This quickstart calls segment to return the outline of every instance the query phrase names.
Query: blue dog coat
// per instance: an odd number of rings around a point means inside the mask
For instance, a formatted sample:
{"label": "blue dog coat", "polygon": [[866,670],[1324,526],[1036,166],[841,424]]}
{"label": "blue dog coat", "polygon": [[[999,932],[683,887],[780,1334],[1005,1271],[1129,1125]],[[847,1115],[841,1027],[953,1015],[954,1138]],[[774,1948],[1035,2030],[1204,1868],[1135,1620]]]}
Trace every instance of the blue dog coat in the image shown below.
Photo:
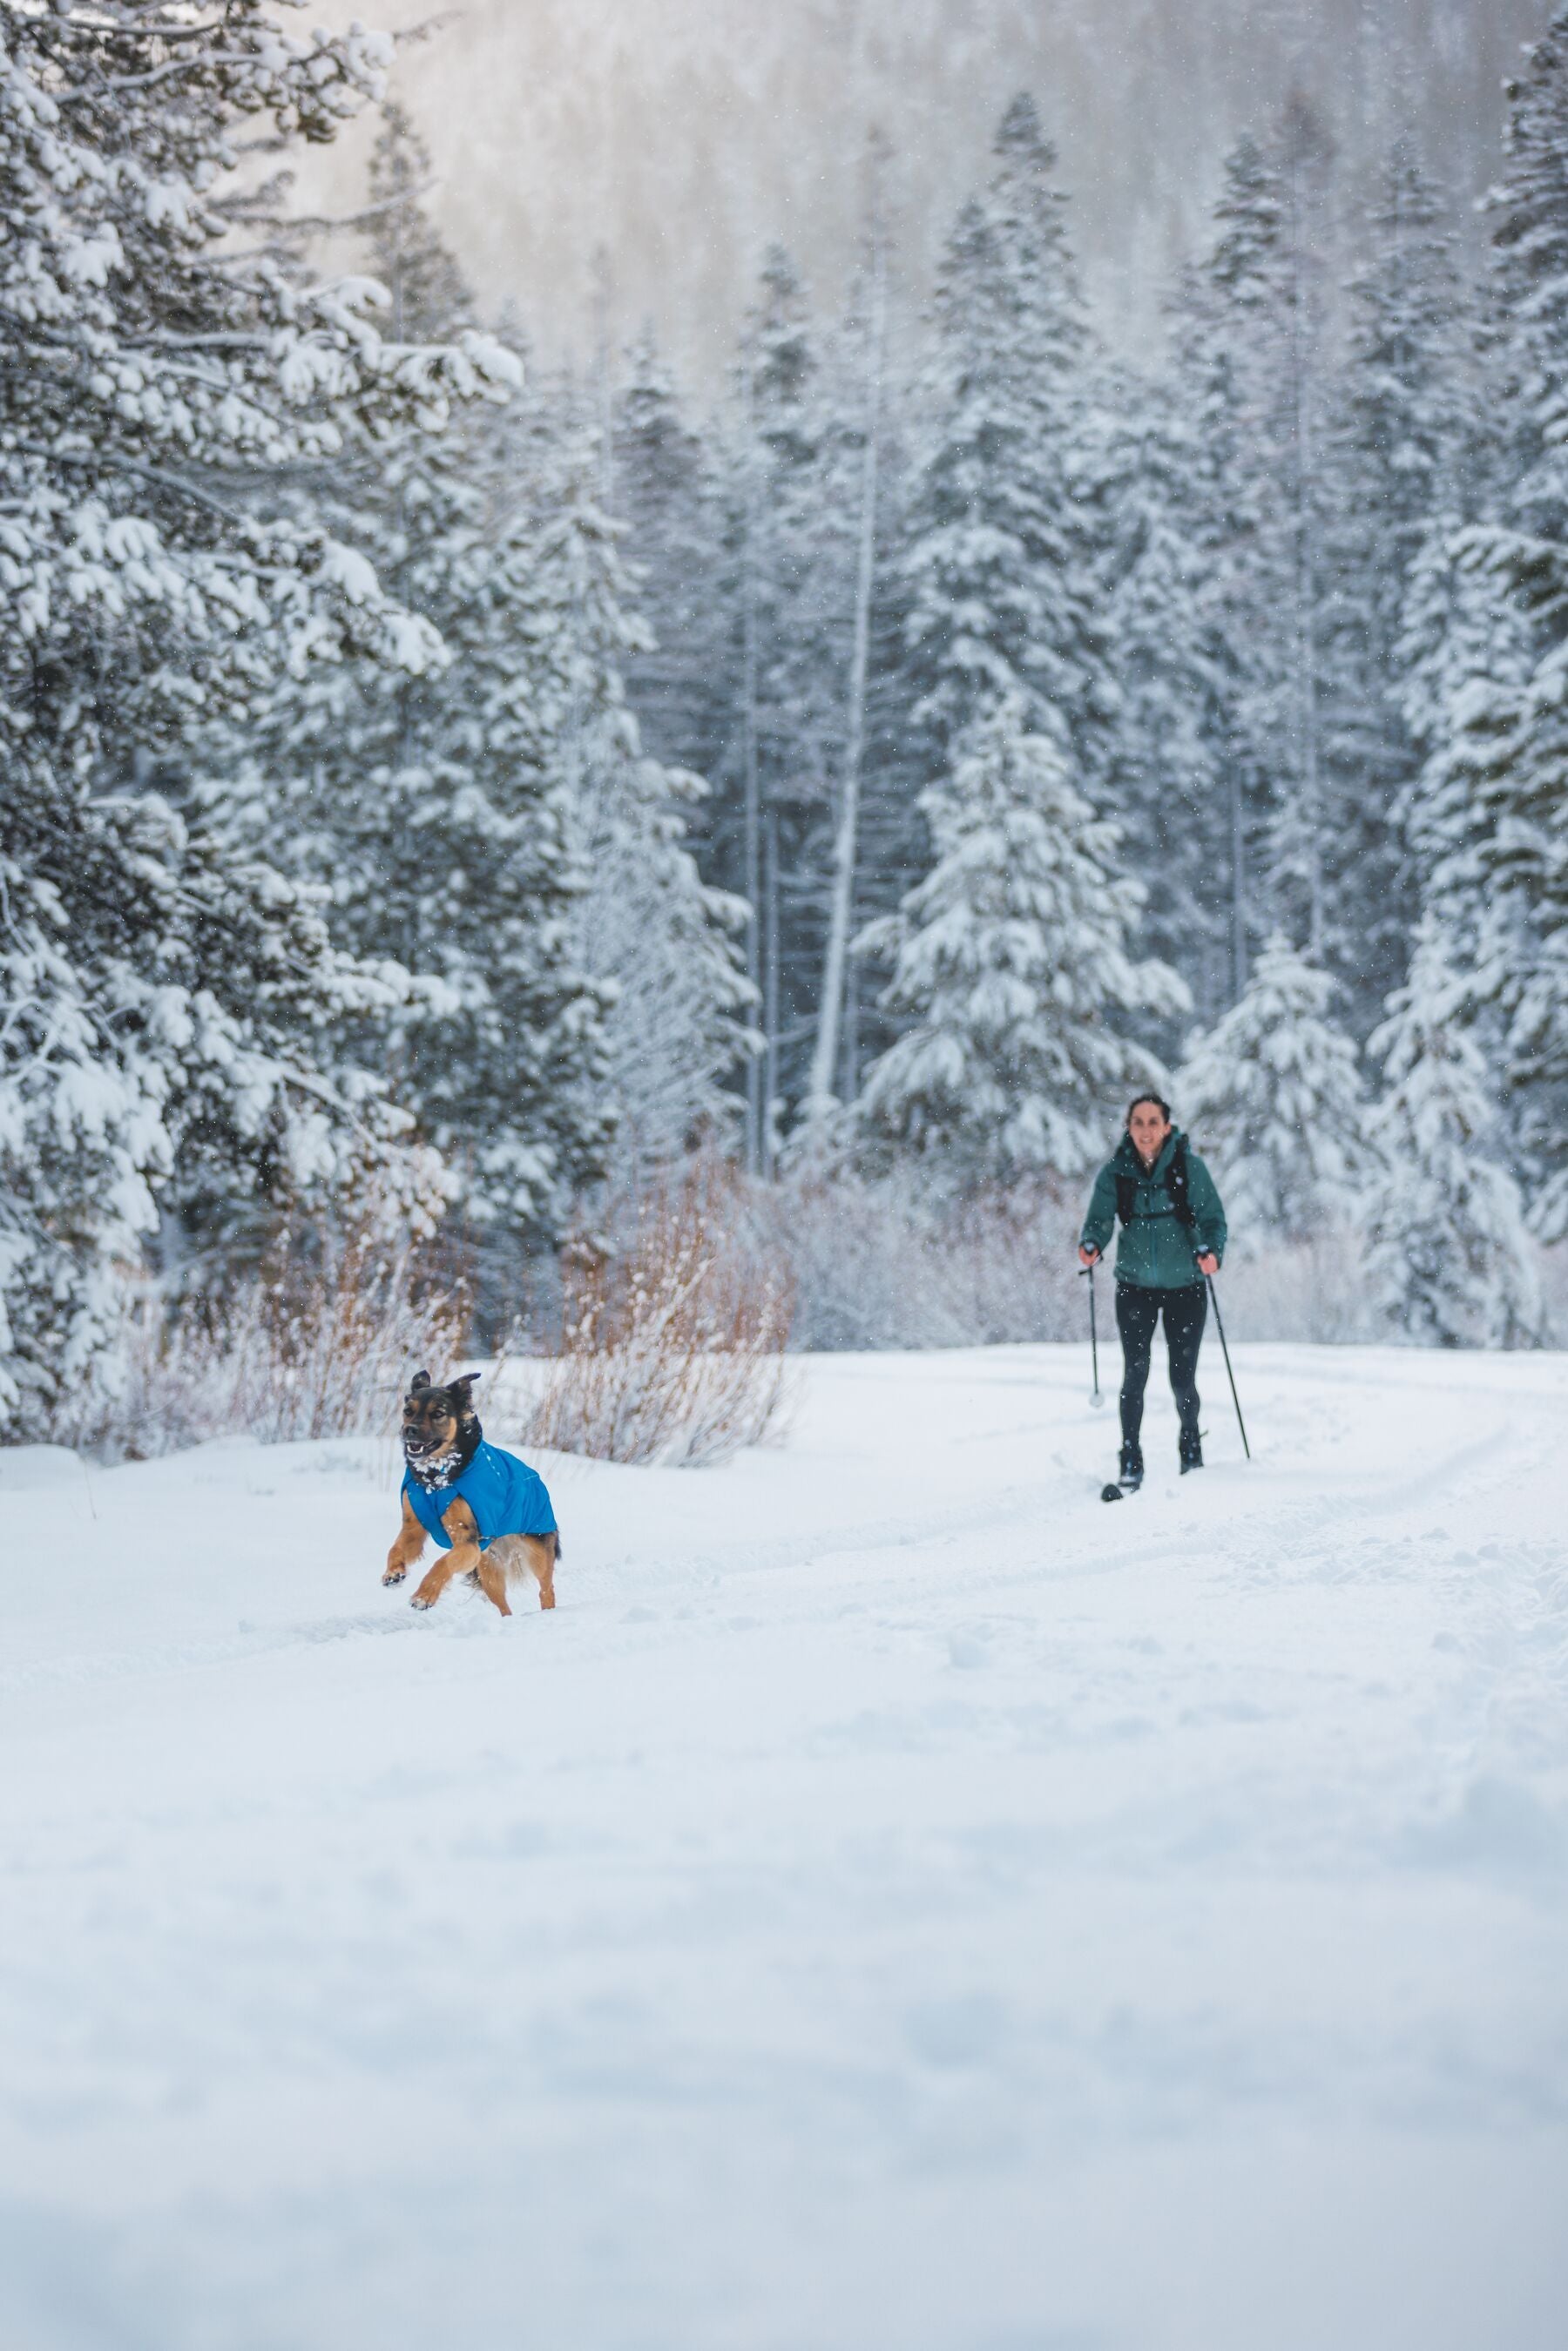
{"label": "blue dog coat", "polygon": [[408,1468],[402,1489],[421,1525],[444,1546],[450,1541],[442,1522],[444,1513],[457,1497],[466,1501],[475,1518],[481,1549],[504,1535],[541,1535],[558,1531],[547,1488],[538,1475],[517,1458],[482,1441],[469,1464],[448,1485],[425,1487]]}

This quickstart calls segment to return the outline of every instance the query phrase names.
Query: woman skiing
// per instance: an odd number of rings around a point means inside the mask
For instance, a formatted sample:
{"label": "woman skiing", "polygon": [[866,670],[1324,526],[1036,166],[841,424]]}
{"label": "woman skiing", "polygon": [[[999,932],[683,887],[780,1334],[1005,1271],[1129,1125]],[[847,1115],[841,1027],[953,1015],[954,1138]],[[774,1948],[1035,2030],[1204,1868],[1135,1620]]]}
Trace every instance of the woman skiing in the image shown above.
{"label": "woman skiing", "polygon": [[1218,1270],[1228,1235],[1223,1207],[1209,1171],[1172,1123],[1169,1106],[1156,1094],[1137,1096],[1128,1111],[1125,1136],[1096,1179],[1078,1251],[1083,1266],[1100,1261],[1118,1217],[1123,1225],[1115,1260],[1116,1317],[1124,1351],[1124,1376],[1120,1397],[1122,1437],[1119,1483],[1126,1491],[1138,1488],[1145,1473],[1139,1437],[1155,1329],[1164,1315],[1171,1382],[1180,1420],[1179,1458],[1182,1474],[1202,1466],[1196,1368],[1208,1307],[1206,1278]]}

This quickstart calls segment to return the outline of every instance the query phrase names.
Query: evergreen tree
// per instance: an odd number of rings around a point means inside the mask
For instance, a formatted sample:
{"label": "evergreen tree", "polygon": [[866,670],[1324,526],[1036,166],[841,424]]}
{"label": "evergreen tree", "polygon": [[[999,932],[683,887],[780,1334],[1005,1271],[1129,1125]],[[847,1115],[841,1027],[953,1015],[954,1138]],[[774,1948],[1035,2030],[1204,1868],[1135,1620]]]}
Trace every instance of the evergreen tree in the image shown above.
{"label": "evergreen tree", "polygon": [[841,763],[834,779],[833,835],[822,967],[816,991],[815,1032],[807,1093],[807,1109],[815,1116],[838,1099],[834,1087],[842,1081],[851,985],[851,944],[858,926],[855,919],[872,707],[871,675],[877,632],[878,569],[889,486],[884,414],[887,369],[889,255],[883,183],[887,153],[874,138],[868,157],[870,181],[862,264],[835,357],[843,394],[830,436],[845,478],[846,508],[852,520],[853,572]]}
{"label": "evergreen tree", "polygon": [[[1507,1021],[1507,1074],[1518,1145],[1530,1174],[1532,1219],[1548,1237],[1568,1229],[1568,817],[1562,786],[1568,749],[1562,678],[1568,657],[1568,8],[1560,8],[1511,90],[1506,173],[1491,199],[1497,265],[1496,425],[1514,471],[1500,510],[1459,537],[1451,553],[1490,600],[1493,641],[1481,653],[1448,741],[1437,746],[1440,778],[1469,783],[1480,814],[1475,853],[1484,883],[1510,917],[1507,954],[1482,956],[1472,995]],[[1448,660],[1450,674],[1464,656],[1463,646]]]}
{"label": "evergreen tree", "polygon": [[821,964],[834,778],[841,768],[853,541],[826,401],[823,355],[806,293],[786,252],[775,246],[767,256],[758,301],[747,321],[724,452],[727,536],[719,591],[730,621],[728,727],[716,774],[706,872],[752,909],[747,933],[747,973],[757,991],[758,1052],[747,1070],[747,1145],[748,1165],[772,1168],[781,1111],[804,1094]]}
{"label": "evergreen tree", "polygon": [[651,332],[644,332],[627,355],[626,380],[615,402],[612,443],[613,508],[635,583],[635,599],[651,641],[627,647],[623,665],[626,692],[650,757],[671,768],[713,778],[718,771],[727,732],[726,680],[730,666],[728,617],[714,585],[722,569],[725,521],[716,460],[702,437],[688,423]]}
{"label": "evergreen tree", "polygon": [[1107,597],[1116,646],[1121,698],[1111,799],[1125,830],[1133,868],[1148,893],[1144,930],[1153,952],[1182,972],[1206,1020],[1230,1000],[1227,881],[1230,849],[1223,768],[1228,664],[1211,622],[1212,570],[1205,551],[1204,451],[1171,380],[1109,376],[1098,406],[1104,443],[1096,465]]}
{"label": "evergreen tree", "polygon": [[1401,821],[1412,801],[1420,758],[1401,663],[1409,649],[1407,607],[1435,517],[1459,517],[1467,498],[1477,434],[1475,361],[1446,207],[1403,140],[1392,152],[1371,217],[1374,256],[1352,284],[1353,319],[1338,413],[1327,451],[1333,462],[1333,510],[1328,553],[1333,582],[1323,630],[1331,687],[1324,713],[1325,862],[1339,960],[1347,969],[1352,1023],[1364,1033],[1402,972],[1420,900],[1421,878]]}
{"label": "evergreen tree", "polygon": [[1186,492],[1176,511],[1189,515],[1200,561],[1192,616],[1210,667],[1211,691],[1199,713],[1204,747],[1213,760],[1222,799],[1227,981],[1223,1000],[1235,1001],[1244,991],[1252,952],[1268,927],[1267,836],[1281,766],[1270,740],[1270,715],[1279,701],[1279,654],[1273,617],[1285,608],[1291,582],[1281,571],[1273,472],[1260,457],[1260,437],[1276,405],[1270,387],[1278,372],[1279,325],[1271,289],[1281,209],[1277,173],[1255,141],[1245,137],[1227,160],[1213,245],[1200,266],[1184,271],[1174,302],[1173,410],[1190,422]]}
{"label": "evergreen tree", "polygon": [[701,778],[646,756],[623,688],[621,665],[653,650],[618,550],[618,531],[596,503],[603,471],[595,428],[572,415],[574,402],[563,388],[534,498],[549,523],[537,540],[536,596],[546,609],[566,617],[556,654],[564,697],[559,754],[571,833],[585,880],[570,923],[570,960],[603,992],[604,1092],[617,1127],[619,1155],[642,1165],[672,1158],[705,1131],[726,1131],[735,1099],[724,1083],[745,1049],[741,1020],[753,1001],[736,948],[747,911],[742,902],[704,884],[688,845],[688,817],[699,812],[709,789]]}
{"label": "evergreen tree", "polygon": [[[392,1019],[347,1031],[341,1049],[392,1069],[399,1096],[449,1165],[465,1220],[497,1236],[558,1229],[578,1188],[601,1172],[609,1134],[601,1024],[607,997],[572,960],[573,913],[584,883],[570,805],[575,737],[620,691],[583,643],[616,622],[582,596],[574,535],[608,526],[554,497],[552,429],[538,399],[518,394],[514,363],[512,398],[438,437],[410,432],[355,450],[315,496],[339,505],[436,649],[418,672],[391,682],[380,665],[361,662],[314,681],[284,680],[235,742],[214,744],[209,797],[242,838],[279,840],[296,872],[329,892],[335,934],[373,967],[405,967],[413,987]],[[395,120],[377,155],[378,184],[396,193],[370,212],[371,249],[395,312],[418,334],[442,333],[470,308],[413,192],[424,179],[422,154]]]}
{"label": "evergreen tree", "polygon": [[1029,706],[1022,695],[1004,698],[957,745],[951,774],[923,795],[936,862],[896,914],[870,927],[861,946],[894,965],[887,995],[907,1029],[869,1071],[857,1114],[872,1155],[903,1154],[956,1188],[1042,1173],[1081,1174],[1098,1150],[1108,1102],[1134,1084],[1158,1081],[1158,1064],[1127,1039],[1120,1025],[1127,1015],[1167,1016],[1182,1003],[1181,983],[1158,963],[1133,961],[1128,942],[1142,915],[1142,890],[1118,870],[1118,829],[1098,817],[1073,784],[1058,738],[1029,729]]}
{"label": "evergreen tree", "polygon": [[1030,97],[1017,97],[1006,112],[994,142],[995,172],[984,194],[964,206],[941,264],[935,304],[939,349],[925,395],[931,437],[913,497],[905,569],[909,589],[907,679],[914,721],[928,731],[930,772],[938,772],[966,729],[1005,699],[1020,704],[1025,726],[1057,739],[1092,798],[1100,794],[1111,754],[1110,729],[1115,705],[1103,595],[1083,523],[1082,484],[1089,348],[1082,299],[1064,222],[1065,200],[1052,184],[1056,159]]}
{"label": "evergreen tree", "polygon": [[[12,750],[0,830],[7,1015],[0,1042],[2,1387],[16,1434],[41,1434],[74,1388],[113,1374],[112,1336],[125,1286],[162,1198],[199,1193],[255,1216],[378,1162],[393,1170],[400,1123],[365,1069],[322,1067],[323,1032],[387,998],[390,986],[334,949],[314,908],[261,852],[236,852],[185,789],[185,753],[195,718],[215,710],[240,716],[274,661],[301,673],[347,655],[420,661],[430,637],[391,601],[365,558],[291,507],[282,483],[359,437],[433,423],[504,369],[480,337],[444,349],[389,347],[379,335],[363,286],[315,286],[252,235],[265,200],[235,193],[235,133],[268,117],[279,141],[326,140],[382,87],[391,44],[358,28],[338,38],[290,39],[260,0],[231,0],[219,20],[172,6],[110,0],[89,11],[0,5],[0,191],[12,232],[0,269],[10,360],[0,393],[0,705]],[[406,1159],[395,1180],[418,1189],[425,1176]]]}
{"label": "evergreen tree", "polygon": [[1263,444],[1270,451],[1276,488],[1270,522],[1278,548],[1270,568],[1286,583],[1287,599],[1278,614],[1278,700],[1271,715],[1280,765],[1270,843],[1270,893],[1277,920],[1296,921],[1312,954],[1337,964],[1346,945],[1329,872],[1334,818],[1328,774],[1326,714],[1333,698],[1325,612],[1335,487],[1328,446],[1327,267],[1331,237],[1330,198],[1334,147],[1306,99],[1294,92],[1284,108],[1274,146],[1281,203],[1280,231],[1270,292],[1275,317],[1270,344],[1274,365]]}
{"label": "evergreen tree", "polygon": [[1294,99],[1269,145],[1243,138],[1227,162],[1213,244],[1200,268],[1185,277],[1176,305],[1178,396],[1197,434],[1200,538],[1210,577],[1201,602],[1218,693],[1207,722],[1227,799],[1231,992],[1240,995],[1255,945],[1287,919],[1323,955],[1331,915],[1324,871],[1326,817],[1322,700],[1327,484],[1322,449],[1325,400],[1323,257],[1329,150],[1309,110]]}
{"label": "evergreen tree", "polygon": [[1233,1230],[1239,1236],[1274,1231],[1297,1240],[1351,1222],[1368,1165],[1366,1113],[1354,1045],[1329,1018],[1335,984],[1278,933],[1261,949],[1243,997],[1213,1028],[1197,1038],[1176,1081],[1181,1118],[1217,1166]]}
{"label": "evergreen tree", "polygon": [[1481,1053],[1471,1033],[1467,977],[1453,967],[1444,929],[1428,916],[1417,933],[1408,981],[1390,1000],[1389,1017],[1371,1040],[1370,1049],[1382,1061],[1385,1088],[1375,1119],[1380,1166],[1367,1202],[1370,1279],[1382,1311],[1406,1341],[1422,1344],[1511,1346],[1536,1343],[1542,1325],[1542,1299],[1517,1185],[1490,1152],[1500,1127]]}
{"label": "evergreen tree", "polygon": [[1396,810],[1404,859],[1430,918],[1443,928],[1452,961],[1471,972],[1474,997],[1504,1062],[1507,1057],[1505,1008],[1531,951],[1522,907],[1493,886],[1488,778],[1499,742],[1506,742],[1515,723],[1531,664],[1530,628],[1517,599],[1499,588],[1489,534],[1452,512],[1439,512],[1410,569],[1397,661],[1404,722],[1418,765]]}
{"label": "evergreen tree", "polygon": [[391,298],[391,331],[398,343],[435,340],[474,323],[474,297],[455,257],[433,225],[423,202],[433,182],[433,169],[428,151],[403,108],[387,99],[382,105],[382,126],[371,158],[365,225],[377,275]]}

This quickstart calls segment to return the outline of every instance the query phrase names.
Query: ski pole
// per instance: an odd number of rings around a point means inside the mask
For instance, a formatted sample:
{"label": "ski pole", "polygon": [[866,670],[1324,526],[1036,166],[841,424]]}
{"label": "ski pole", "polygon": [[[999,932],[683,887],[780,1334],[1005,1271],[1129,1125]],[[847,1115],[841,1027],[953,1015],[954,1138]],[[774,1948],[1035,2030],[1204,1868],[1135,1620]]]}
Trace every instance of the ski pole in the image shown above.
{"label": "ski pole", "polygon": [[1097,1333],[1094,1282],[1094,1264],[1081,1270],[1081,1279],[1083,1274],[1088,1276],[1092,1347],[1092,1405],[1098,1406],[1103,1404],[1098,1374]]}
{"label": "ski pole", "polygon": [[1228,1352],[1218,1295],[1212,1276],[1205,1276],[1215,1314],[1216,1322],[1246,1457],[1250,1461],[1250,1451]]}

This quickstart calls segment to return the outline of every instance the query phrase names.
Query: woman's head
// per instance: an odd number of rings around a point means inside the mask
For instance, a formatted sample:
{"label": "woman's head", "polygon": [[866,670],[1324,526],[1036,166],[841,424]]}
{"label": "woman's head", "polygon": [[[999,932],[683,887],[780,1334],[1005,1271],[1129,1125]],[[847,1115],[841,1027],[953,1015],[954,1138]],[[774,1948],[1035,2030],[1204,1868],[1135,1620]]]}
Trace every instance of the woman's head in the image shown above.
{"label": "woman's head", "polygon": [[1156,1093],[1145,1092],[1134,1098],[1127,1112],[1126,1129],[1142,1158],[1152,1165],[1171,1130],[1172,1121],[1169,1104]]}

